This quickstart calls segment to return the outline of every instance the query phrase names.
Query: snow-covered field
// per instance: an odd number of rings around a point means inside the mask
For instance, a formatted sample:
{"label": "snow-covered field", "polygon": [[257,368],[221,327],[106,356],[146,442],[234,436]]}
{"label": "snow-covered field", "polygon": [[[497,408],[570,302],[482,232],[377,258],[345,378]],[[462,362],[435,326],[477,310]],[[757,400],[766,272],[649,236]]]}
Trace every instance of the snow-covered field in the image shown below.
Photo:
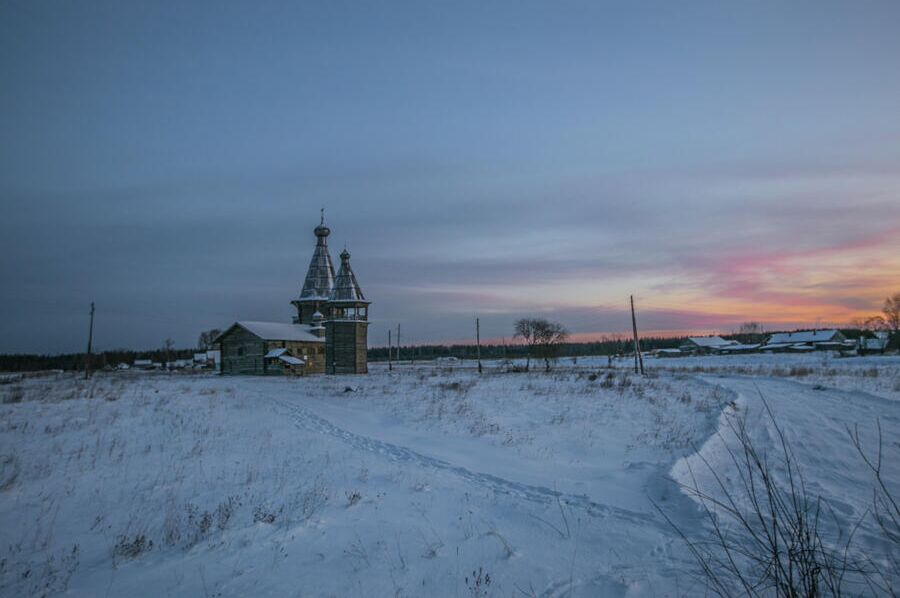
{"label": "snow-covered field", "polygon": [[[705,522],[696,504],[675,484],[704,460],[728,472],[717,434],[724,414],[745,413],[759,444],[775,442],[760,409],[763,395],[789,438],[810,484],[849,522],[861,518],[872,503],[872,479],[849,442],[846,428],[857,424],[869,439],[878,419],[884,434],[886,480],[900,494],[900,357],[838,359],[819,356],[751,355],[648,361],[649,377],[635,377],[623,362],[607,372],[605,359],[561,360],[555,373],[506,374],[490,363],[485,373],[430,364],[405,365],[390,372],[377,363],[369,376],[286,379],[126,373],[99,374],[88,383],[69,374],[0,378],[0,591],[1,595],[156,596],[347,596],[545,596],[692,595],[702,590],[695,577],[696,566],[675,530],[655,511],[655,502],[688,534],[703,535]],[[861,548],[885,551],[870,520],[861,525]]]}

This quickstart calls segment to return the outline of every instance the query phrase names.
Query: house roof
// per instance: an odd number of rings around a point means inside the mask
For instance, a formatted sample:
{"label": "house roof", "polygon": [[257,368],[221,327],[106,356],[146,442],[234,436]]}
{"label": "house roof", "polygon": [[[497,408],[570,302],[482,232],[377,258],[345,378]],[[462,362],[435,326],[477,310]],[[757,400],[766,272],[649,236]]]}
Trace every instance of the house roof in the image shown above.
{"label": "house roof", "polygon": [[763,350],[772,350],[785,348],[790,346],[790,343],[770,343],[762,346],[760,349]]}
{"label": "house roof", "polygon": [[760,344],[729,344],[721,347],[722,350],[729,351],[733,351],[754,350],[760,348]]}
{"label": "house roof", "polygon": [[697,345],[698,346],[706,348],[714,348],[738,344],[734,341],[726,340],[718,336],[711,336],[709,337],[689,337],[688,341]]}
{"label": "house roof", "polygon": [[268,352],[265,356],[265,358],[276,358],[282,356],[289,351],[285,348],[276,348]]}
{"label": "house roof", "polygon": [[789,344],[802,343],[813,343],[829,341],[833,340],[835,336],[841,335],[839,331],[834,328],[829,330],[813,330],[793,332],[779,333],[773,334],[768,340],[768,344],[791,343]]}
{"label": "house roof", "polygon": [[317,238],[317,243],[311,260],[308,269],[300,295],[300,300],[311,299],[327,300],[334,288],[335,278],[334,268],[329,254],[326,240],[331,230],[324,226],[324,215],[320,225],[313,230]]}
{"label": "house roof", "polygon": [[299,358],[294,357],[290,355],[282,355],[277,358],[281,361],[290,365],[300,365],[305,363],[305,361]]}
{"label": "house roof", "polygon": [[247,321],[238,321],[218,338],[223,336],[235,326],[239,326],[263,340],[280,341],[324,342],[324,339],[312,334],[307,326],[303,325],[269,322]]}
{"label": "house roof", "polygon": [[361,302],[366,302],[365,298],[357,281],[350,265],[350,253],[345,249],[341,254],[341,265],[335,281],[334,287],[330,297],[330,301]]}

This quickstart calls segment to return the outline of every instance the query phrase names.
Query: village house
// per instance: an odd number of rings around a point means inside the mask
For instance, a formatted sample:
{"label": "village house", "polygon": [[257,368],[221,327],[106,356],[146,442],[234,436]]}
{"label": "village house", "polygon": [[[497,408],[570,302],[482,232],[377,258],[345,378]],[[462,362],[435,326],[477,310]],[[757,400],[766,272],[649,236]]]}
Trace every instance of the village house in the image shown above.
{"label": "village house", "polygon": [[[848,348],[847,339],[841,332],[835,329],[828,330],[813,330],[777,333],[771,335],[760,350],[766,352],[806,352],[818,350],[839,350]],[[849,348],[854,348],[851,342]]]}
{"label": "village house", "polygon": [[718,352],[727,347],[739,344],[736,341],[723,339],[719,336],[709,336],[707,337],[689,337],[679,348],[682,353],[703,354]]}
{"label": "village house", "polygon": [[367,338],[369,301],[364,296],[350,264],[350,253],[345,249],[341,254],[341,265],[336,275],[326,242],[331,230],[324,225],[324,216],[314,231],[317,241],[299,297],[291,302],[297,312],[290,323],[243,321],[235,322],[214,341],[220,348],[221,372],[225,374],[280,375],[341,374],[356,374],[367,373]]}

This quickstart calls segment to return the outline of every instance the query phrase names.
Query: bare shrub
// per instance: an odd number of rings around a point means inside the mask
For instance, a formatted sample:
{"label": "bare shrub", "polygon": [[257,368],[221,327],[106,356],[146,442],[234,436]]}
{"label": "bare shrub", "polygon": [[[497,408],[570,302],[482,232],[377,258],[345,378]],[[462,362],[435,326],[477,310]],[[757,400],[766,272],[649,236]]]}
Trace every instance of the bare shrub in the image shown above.
{"label": "bare shrub", "polygon": [[213,515],[207,510],[202,510],[192,503],[185,504],[186,520],[186,536],[187,548],[191,547],[203,540],[208,536],[213,524]]}
{"label": "bare shrub", "polygon": [[348,503],[347,507],[352,507],[361,501],[362,497],[361,493],[357,490],[353,490],[346,493]]}
{"label": "bare shrub", "polygon": [[789,376],[794,377],[804,377],[809,375],[813,373],[813,370],[811,368],[803,366],[796,366],[791,368],[789,372]]}
{"label": "bare shrub", "polygon": [[887,590],[892,595],[896,596],[897,592],[891,580],[900,577],[900,505],[887,487],[882,474],[883,454],[883,440],[880,419],[877,423],[877,446],[874,456],[868,455],[865,449],[857,426],[852,430],[847,429],[852,443],[868,468],[872,472],[875,482],[875,489],[873,493],[872,513],[881,531],[883,539],[895,548],[887,553],[887,567],[891,570],[883,572],[882,567],[872,562],[883,584],[883,589]]}
{"label": "bare shrub", "polygon": [[113,554],[114,562],[123,559],[132,559],[137,558],[140,554],[150,551],[153,546],[152,540],[148,540],[144,534],[138,534],[132,539],[125,535],[119,536],[113,550]]}
{"label": "bare shrub", "polygon": [[240,506],[240,502],[238,498],[234,496],[229,496],[226,500],[219,504],[214,513],[217,528],[220,530],[224,530],[235,512],[236,508]]}
{"label": "bare shrub", "polygon": [[0,491],[6,491],[13,487],[18,478],[20,471],[19,458],[15,455],[0,455]]}
{"label": "bare shrub", "polygon": [[24,390],[21,385],[16,385],[8,389],[3,398],[3,404],[13,404],[22,402],[24,395]]}
{"label": "bare shrub", "polygon": [[489,595],[489,588],[492,582],[490,574],[485,571],[480,566],[477,570],[473,570],[471,576],[465,576],[465,583],[470,594],[474,598],[480,598]]}
{"label": "bare shrub", "polygon": [[254,523],[260,523],[273,524],[277,518],[278,512],[270,507],[263,505],[259,505],[254,508],[253,519]]}
{"label": "bare shrub", "polygon": [[[708,526],[708,537],[694,541],[657,505],[653,505],[686,543],[710,589],[720,596],[746,595],[751,596],[839,596],[848,591],[848,576],[858,583],[871,583],[872,569],[862,560],[850,555],[855,532],[862,519],[849,529],[840,526],[836,515],[821,498],[813,495],[807,488],[793,452],[767,404],[763,400],[768,419],[774,427],[778,454],[773,457],[760,451],[752,442],[746,426],[746,418],[727,418],[729,430],[737,441],[736,449],[722,439],[735,470],[734,474],[718,471],[699,453],[704,464],[715,481],[715,489],[708,491],[701,488],[694,478],[691,485],[682,485],[683,490],[700,504]],[[837,537],[826,541],[821,530],[826,514],[835,522]],[[776,468],[785,479],[781,484],[775,481]],[[728,481],[736,480],[736,489],[729,488]]]}
{"label": "bare shrub", "polygon": [[607,372],[600,385],[603,388],[609,389],[613,387],[615,379],[615,375],[611,372]]}

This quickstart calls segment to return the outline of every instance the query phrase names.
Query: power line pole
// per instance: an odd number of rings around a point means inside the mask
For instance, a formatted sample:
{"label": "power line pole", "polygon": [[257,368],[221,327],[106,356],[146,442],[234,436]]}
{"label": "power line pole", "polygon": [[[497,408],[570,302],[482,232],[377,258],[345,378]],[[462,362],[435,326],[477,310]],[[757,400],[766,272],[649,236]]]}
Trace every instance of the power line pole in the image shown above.
{"label": "power line pole", "polygon": [[390,328],[388,331],[388,359],[389,371],[392,371],[392,338],[391,336],[392,332]]}
{"label": "power line pole", "polygon": [[640,351],[636,322],[634,307],[633,295],[630,296],[632,322],[633,326],[633,333],[635,357],[635,373],[640,372],[642,376],[644,372],[642,357]]}
{"label": "power line pole", "polygon": [[476,317],[476,351],[478,366],[478,372],[480,375],[483,371],[481,359],[480,346],[480,319]]}
{"label": "power line pole", "polygon": [[398,368],[401,360],[401,356],[400,352],[401,348],[400,335],[400,325],[398,322],[397,329],[397,358]]}
{"label": "power line pole", "polygon": [[94,315],[95,311],[95,306],[94,302],[91,302],[90,319],[89,335],[87,347],[87,351],[85,357],[85,379],[89,379],[90,375],[90,365],[92,349],[92,339]]}

